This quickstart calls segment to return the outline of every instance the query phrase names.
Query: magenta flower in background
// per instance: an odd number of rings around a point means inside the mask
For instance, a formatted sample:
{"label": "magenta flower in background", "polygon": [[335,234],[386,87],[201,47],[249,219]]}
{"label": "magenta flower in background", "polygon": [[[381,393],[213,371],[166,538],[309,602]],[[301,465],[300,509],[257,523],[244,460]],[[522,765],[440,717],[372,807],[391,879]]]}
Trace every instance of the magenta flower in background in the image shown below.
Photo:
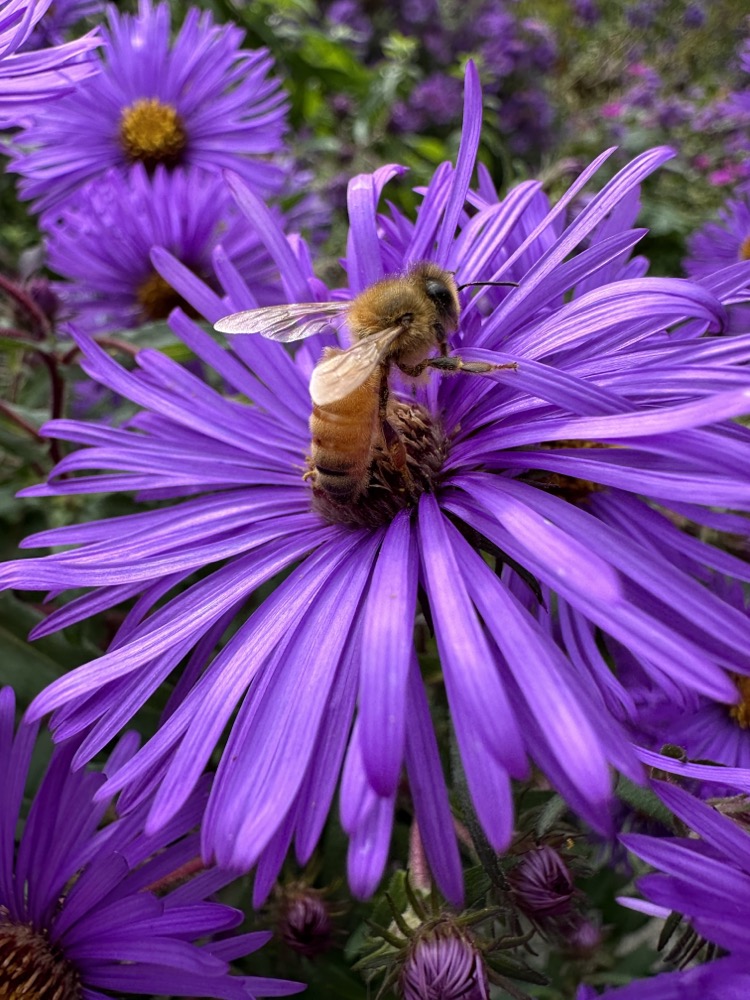
{"label": "magenta flower in background", "polygon": [[[228,874],[196,866],[200,840],[194,831],[207,794],[205,785],[193,792],[168,828],[153,836],[143,834],[144,807],[102,826],[109,804],[108,797],[94,799],[105,775],[70,768],[74,744],[65,744],[56,748],[28,812],[18,845],[14,839],[38,727],[22,724],[14,735],[15,699],[11,688],[0,690],[0,884],[0,948],[4,994],[13,997],[106,997],[115,994],[172,994],[241,1000],[300,992],[302,984],[273,979],[231,975],[228,963],[259,949],[272,935],[261,933],[227,936],[244,918],[241,912],[212,900],[210,896],[229,882]],[[132,732],[121,740],[105,768],[116,770],[132,755],[138,743]]]}
{"label": "magenta flower in background", "polygon": [[723,210],[719,212],[718,221],[708,223],[694,233],[688,240],[688,255],[683,264],[686,273],[692,277],[700,277],[740,261],[750,260],[750,193],[738,198],[730,199]]}
{"label": "magenta flower in background", "polygon": [[[281,288],[275,266],[255,231],[238,209],[223,177],[194,168],[167,170],[160,165],[150,177],[143,166],[137,163],[126,175],[114,169],[99,181],[94,181],[43,219],[48,267],[66,280],[53,285],[68,315],[86,329],[102,332],[166,318],[175,306],[185,302],[154,269],[149,255],[153,246],[162,246],[213,287],[218,287],[211,255],[218,242],[259,301],[265,304],[281,301]],[[282,214],[276,211],[275,219],[282,226]]]}
{"label": "magenta flower in background", "polygon": [[[469,68],[463,140],[456,167],[443,163],[426,189],[417,221],[376,211],[383,186],[402,169],[392,166],[353,179],[349,189],[348,288],[332,293],[314,276],[305,244],[285,237],[260,199],[234,177],[233,192],[277,264],[289,302],[345,298],[415,261],[433,259],[465,281],[514,280],[520,287],[464,291],[460,333],[453,345],[464,358],[519,365],[490,376],[433,377],[411,390],[392,379],[412,476],[422,495],[407,497],[381,454],[376,481],[364,498],[342,511],[313,500],[307,470],[310,373],[330,335],[302,342],[293,357],[282,346],[251,335],[234,336],[225,350],[178,309],[169,322],[188,347],[240,397],[225,397],[157,351],[142,351],[135,372],[123,369],[85,336],[77,334],[89,376],[143,408],[124,428],[55,420],[46,433],[84,445],[59,463],[49,484],[26,491],[37,496],[126,490],[171,503],[159,509],[40,533],[25,544],[75,546],[67,551],[5,564],[3,585],[31,589],[90,589],[50,615],[34,634],[43,635],[131,598],[137,598],[108,653],[55,682],[33,704],[35,717],[52,710],[57,739],[84,732],[76,766],[105,746],[179,663],[189,656],[158,733],[108,780],[107,793],[125,789],[123,809],[156,791],[148,827],[156,831],[181,807],[238,708],[202,826],[204,855],[239,870],[258,863],[255,902],[266,896],[292,843],[303,864],[315,849],[341,773],[341,821],[350,838],[349,879],[356,894],[372,893],[387,859],[396,794],[404,767],[428,861],[447,898],[461,897],[461,871],[441,765],[412,639],[418,607],[434,628],[449,712],[469,795],[491,845],[502,851],[513,829],[510,777],[525,777],[531,758],[589,824],[606,831],[612,766],[638,780],[641,770],[626,733],[607,706],[627,695],[596,649],[598,632],[644,659],[656,684],[674,683],[731,702],[735,689],[725,670],[745,672],[750,626],[744,613],[703,587],[695,565],[713,566],[724,554],[710,545],[688,564],[637,540],[640,519],[659,506],[749,509],[750,435],[730,418],[750,410],[750,335],[713,336],[731,330],[750,266],[735,266],[699,283],[642,277],[646,262],[630,254],[643,232],[633,228],[640,181],[671,155],[662,148],[637,157],[567,222],[568,208],[605,157],[596,160],[553,208],[536,182],[521,183],[500,202],[481,169],[477,190],[469,190],[481,123],[479,83]],[[256,301],[220,248],[213,261],[227,293],[224,300],[161,249],[152,254],[161,276],[210,322]],[[242,613],[252,592],[284,571],[286,577],[246,620]],[[216,642],[240,618],[218,654]]]}
{"label": "magenta flower in background", "polygon": [[92,51],[102,43],[96,30],[75,41],[36,52],[20,52],[33,30],[50,6],[53,0],[0,0],[0,123],[5,127],[14,125],[32,110],[39,111],[45,102],[62,98],[75,88],[77,84],[98,72],[99,64]]}
{"label": "magenta flower in background", "polygon": [[286,174],[267,157],[283,150],[287,100],[277,78],[271,75],[273,61],[266,50],[242,51],[243,32],[232,25],[215,25],[210,13],[191,7],[174,41],[170,36],[169,5],[140,0],[139,15],[130,17],[109,6],[109,28],[104,30],[100,73],[86,86],[76,89],[53,114],[42,111],[18,134],[11,169],[20,174],[21,197],[32,200],[37,211],[48,210],[87,182],[114,167],[123,169],[138,161],[150,171],[156,167],[197,166],[214,173],[229,166],[264,196],[281,190]]}

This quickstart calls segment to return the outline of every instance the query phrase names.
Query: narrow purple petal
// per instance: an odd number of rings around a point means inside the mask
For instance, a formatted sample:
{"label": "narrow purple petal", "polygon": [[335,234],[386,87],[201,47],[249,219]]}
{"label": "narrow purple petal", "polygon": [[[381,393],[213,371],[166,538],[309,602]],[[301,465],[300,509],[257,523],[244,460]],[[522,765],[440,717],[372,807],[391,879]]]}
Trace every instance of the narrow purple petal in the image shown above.
{"label": "narrow purple petal", "polygon": [[416,541],[412,531],[409,512],[403,512],[396,517],[387,530],[377,560],[365,606],[360,674],[359,703],[360,737],[364,766],[373,789],[380,795],[390,795],[395,790],[402,767],[405,735],[405,692],[413,645],[413,626],[416,602],[418,561]]}

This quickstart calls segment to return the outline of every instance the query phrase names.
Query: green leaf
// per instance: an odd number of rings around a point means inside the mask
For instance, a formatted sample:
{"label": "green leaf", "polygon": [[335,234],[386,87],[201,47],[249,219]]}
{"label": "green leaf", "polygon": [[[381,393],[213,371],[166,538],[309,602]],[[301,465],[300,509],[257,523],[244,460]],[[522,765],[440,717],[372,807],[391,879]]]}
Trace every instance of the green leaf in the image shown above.
{"label": "green leaf", "polygon": [[636,811],[659,822],[671,830],[675,830],[675,820],[671,813],[651,788],[638,785],[620,774],[615,791],[618,798]]}
{"label": "green leaf", "polygon": [[63,635],[57,634],[41,638],[32,643],[27,640],[28,632],[45,617],[10,593],[2,593],[0,599],[0,680],[14,688],[20,708],[26,708],[33,698],[53,681],[73,668],[98,655],[99,651],[94,647],[74,646]]}

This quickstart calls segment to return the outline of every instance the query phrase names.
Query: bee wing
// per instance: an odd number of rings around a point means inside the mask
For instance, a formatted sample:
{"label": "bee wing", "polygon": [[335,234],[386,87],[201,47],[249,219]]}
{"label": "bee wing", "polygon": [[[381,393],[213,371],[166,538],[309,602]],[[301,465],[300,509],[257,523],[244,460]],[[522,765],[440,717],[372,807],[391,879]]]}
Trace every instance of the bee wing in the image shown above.
{"label": "bee wing", "polygon": [[401,325],[384,330],[361,340],[345,351],[326,357],[316,365],[312,373],[310,384],[310,395],[315,405],[324,406],[344,398],[366,381],[373,371],[387,356],[393,343],[404,330]]}
{"label": "bee wing", "polygon": [[258,333],[267,338],[282,342],[289,342],[302,339],[330,328],[332,320],[344,314],[351,303],[344,301],[318,303],[298,303],[254,309],[236,313],[220,319],[214,326],[215,331],[226,333]]}

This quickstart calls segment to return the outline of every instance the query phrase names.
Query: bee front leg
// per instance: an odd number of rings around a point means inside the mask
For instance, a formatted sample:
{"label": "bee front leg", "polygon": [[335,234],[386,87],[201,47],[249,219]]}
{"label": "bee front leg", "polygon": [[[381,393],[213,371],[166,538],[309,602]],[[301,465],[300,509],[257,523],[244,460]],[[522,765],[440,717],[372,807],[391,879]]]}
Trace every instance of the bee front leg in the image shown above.
{"label": "bee front leg", "polygon": [[499,364],[495,363],[463,361],[459,356],[442,356],[435,358],[428,358],[414,366],[399,365],[400,370],[410,377],[418,377],[427,367],[448,373],[465,372],[471,374],[486,374],[496,370],[507,369],[518,370],[518,364],[514,362]]}

